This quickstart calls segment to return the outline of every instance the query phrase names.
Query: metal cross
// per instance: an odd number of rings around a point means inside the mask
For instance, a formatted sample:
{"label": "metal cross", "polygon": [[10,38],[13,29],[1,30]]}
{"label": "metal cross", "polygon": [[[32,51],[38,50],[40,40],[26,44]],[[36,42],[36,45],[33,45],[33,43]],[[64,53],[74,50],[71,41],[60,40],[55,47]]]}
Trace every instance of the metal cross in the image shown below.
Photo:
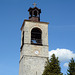
{"label": "metal cross", "polygon": [[35,8],[37,4],[35,3],[33,3],[33,4]]}

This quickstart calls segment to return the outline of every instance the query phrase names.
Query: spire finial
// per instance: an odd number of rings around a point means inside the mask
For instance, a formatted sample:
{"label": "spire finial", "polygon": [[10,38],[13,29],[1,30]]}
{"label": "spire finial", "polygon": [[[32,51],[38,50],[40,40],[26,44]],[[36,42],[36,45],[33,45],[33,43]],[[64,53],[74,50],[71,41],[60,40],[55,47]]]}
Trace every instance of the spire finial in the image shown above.
{"label": "spire finial", "polygon": [[33,3],[33,4],[35,8],[37,4],[35,3]]}

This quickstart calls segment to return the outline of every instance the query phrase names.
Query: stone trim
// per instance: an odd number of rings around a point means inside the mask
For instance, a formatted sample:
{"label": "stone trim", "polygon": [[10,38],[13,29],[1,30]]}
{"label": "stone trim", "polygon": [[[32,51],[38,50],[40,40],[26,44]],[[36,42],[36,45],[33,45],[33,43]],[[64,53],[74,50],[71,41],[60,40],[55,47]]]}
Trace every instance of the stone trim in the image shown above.
{"label": "stone trim", "polygon": [[[36,21],[26,20],[26,18],[23,22],[21,29],[20,27],[21,32],[24,26],[25,22],[26,21],[30,22],[34,22]],[[50,24],[48,22],[36,22],[39,23],[43,23]]]}
{"label": "stone trim", "polygon": [[34,57],[43,58],[47,58],[48,60],[49,57],[37,56],[25,55],[23,55],[19,62],[20,63],[23,58],[28,57]]}
{"label": "stone trim", "polygon": [[25,43],[20,47],[20,52],[21,52],[24,44],[32,45],[39,46],[46,46],[50,47],[47,45],[39,45],[35,44]]}

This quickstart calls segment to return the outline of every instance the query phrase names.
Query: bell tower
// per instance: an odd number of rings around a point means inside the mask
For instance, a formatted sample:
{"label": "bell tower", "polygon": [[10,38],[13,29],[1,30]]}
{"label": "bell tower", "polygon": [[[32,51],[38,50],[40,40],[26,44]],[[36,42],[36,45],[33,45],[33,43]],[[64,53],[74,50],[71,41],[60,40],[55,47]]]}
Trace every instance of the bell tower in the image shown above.
{"label": "bell tower", "polygon": [[47,62],[48,54],[48,24],[50,23],[44,22],[40,22],[40,17],[41,9],[40,9],[36,7],[32,8],[29,8],[29,20],[24,20],[24,21],[21,28],[21,43],[20,54],[19,69],[19,75],[42,75],[44,68],[46,60]]}
{"label": "bell tower", "polygon": [[29,8],[28,12],[29,10],[29,20],[36,21],[40,21],[40,17],[41,9],[39,9],[36,7],[32,8]]}

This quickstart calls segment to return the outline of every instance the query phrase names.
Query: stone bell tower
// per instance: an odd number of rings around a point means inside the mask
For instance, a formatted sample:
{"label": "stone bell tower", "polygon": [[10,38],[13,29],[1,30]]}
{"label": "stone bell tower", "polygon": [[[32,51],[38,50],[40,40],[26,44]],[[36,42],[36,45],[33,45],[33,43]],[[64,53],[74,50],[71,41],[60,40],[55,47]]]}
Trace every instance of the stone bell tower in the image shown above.
{"label": "stone bell tower", "polygon": [[20,55],[19,70],[19,75],[42,75],[44,68],[46,60],[47,62],[48,54],[48,23],[46,22],[40,22],[40,17],[41,9],[40,9],[36,7],[32,8],[29,8],[29,20],[24,20],[23,25],[22,23],[21,32],[22,30],[21,35],[21,42]]}

